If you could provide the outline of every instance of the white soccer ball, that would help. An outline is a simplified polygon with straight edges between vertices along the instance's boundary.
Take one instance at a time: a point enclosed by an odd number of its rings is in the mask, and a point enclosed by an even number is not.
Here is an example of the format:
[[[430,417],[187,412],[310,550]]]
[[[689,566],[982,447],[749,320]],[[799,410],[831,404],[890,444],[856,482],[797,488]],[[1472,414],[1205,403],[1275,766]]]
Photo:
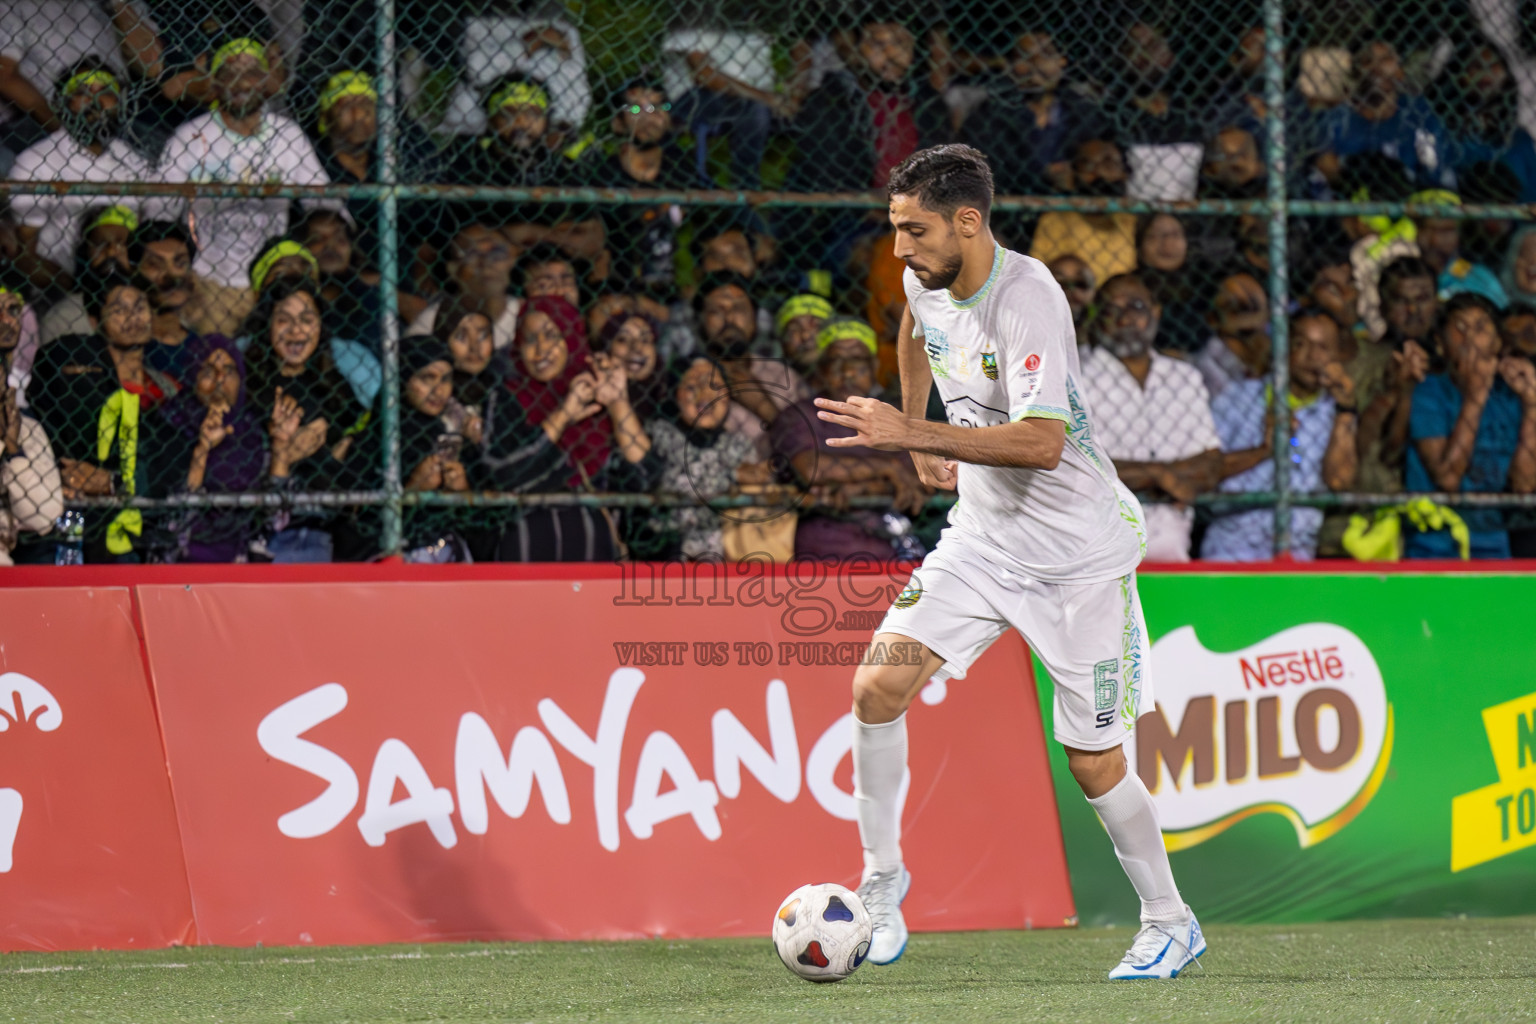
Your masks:
[[[775,948],[780,958],[789,970],[805,980],[816,982],[838,982],[854,972],[867,956],[872,935],[872,924],[867,910],[858,894],[837,883],[804,885],[791,893],[782,903],[775,916],[772,932]]]

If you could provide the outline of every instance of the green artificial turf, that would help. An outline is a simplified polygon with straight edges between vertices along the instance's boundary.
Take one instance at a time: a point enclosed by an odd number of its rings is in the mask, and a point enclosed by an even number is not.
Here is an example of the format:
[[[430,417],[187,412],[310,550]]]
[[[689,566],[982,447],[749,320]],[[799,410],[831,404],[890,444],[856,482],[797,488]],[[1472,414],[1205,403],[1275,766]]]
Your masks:
[[[0,957],[0,1022],[325,1022],[620,1020],[785,1021],[1496,1021],[1536,1019],[1536,918],[1355,922],[1312,925],[1210,927],[1204,974],[1194,968],[1173,982],[1107,982],[1105,975],[1129,942],[1124,929],[915,935],[903,960],[887,968],[866,966],[845,983],[817,986],[795,979],[778,963],[766,939],[257,949],[197,948],[131,953],[10,954]]]

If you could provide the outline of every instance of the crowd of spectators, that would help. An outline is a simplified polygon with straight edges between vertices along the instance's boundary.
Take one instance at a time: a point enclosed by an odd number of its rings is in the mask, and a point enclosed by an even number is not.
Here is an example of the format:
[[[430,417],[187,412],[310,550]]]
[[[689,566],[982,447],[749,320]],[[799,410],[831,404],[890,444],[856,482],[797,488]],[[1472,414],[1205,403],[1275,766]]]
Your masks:
[[[846,432],[815,417],[814,397],[864,395],[898,403],[896,343],[904,292],[883,211],[832,205],[744,207],[674,201],[687,189],[880,193],[897,163],[922,146],[961,140],[989,153],[999,194],[1261,201],[1271,188],[1262,32],[1252,0],[1160,20],[1132,5],[1090,0],[1071,18],[1025,3],[994,34],[887,5],[822,4],[809,32],[774,5],[674,18],[623,76],[603,76],[587,55],[615,48],[562,6],[446,12],[403,0],[400,111],[391,159],[383,161],[371,7],[332,0],[16,0],[0,3],[0,174],[12,182],[310,185],[443,184],[518,189],[582,186],[627,194],[624,202],[399,198],[396,238],[381,238],[378,198],[10,193],[0,222],[1,560],[54,561],[65,504],[94,496],[281,495],[263,507],[87,508],[86,560],[348,561],[378,554],[382,518],[376,497],[384,483],[386,401],[397,406],[402,486],[436,496],[407,508],[404,547],[411,560],[602,560],[623,557],[723,558],[757,543],[772,557],[835,558],[907,555],[928,496],[906,458],[824,443]],[[1536,493],[1536,227],[1506,219],[1293,216],[1289,233],[1289,489],[1300,494]],[[1077,321],[1083,387],[1109,456],[1148,508],[1149,559],[1265,560],[1275,544],[1269,507],[1195,497],[1275,490],[1269,217],[1251,213],[997,212],[992,225],[1001,243],[1047,263]],[[1425,0],[1442,19],[1396,17],[1367,10],[1343,31],[1332,14],[1300,19],[1286,57],[1284,186],[1292,197],[1456,205],[1536,202],[1536,52],[1515,0]],[[1536,518],[1491,507],[1404,525],[1409,557],[1506,557],[1536,553]],[[1290,551],[1297,559],[1359,553],[1360,508],[1300,505],[1291,510]],[[583,501],[467,510],[452,498],[484,491],[541,494],[653,493],[677,499],[655,509]],[[722,514],[703,499],[762,494],[775,515]],[[399,393],[384,395],[385,336],[399,337]]]

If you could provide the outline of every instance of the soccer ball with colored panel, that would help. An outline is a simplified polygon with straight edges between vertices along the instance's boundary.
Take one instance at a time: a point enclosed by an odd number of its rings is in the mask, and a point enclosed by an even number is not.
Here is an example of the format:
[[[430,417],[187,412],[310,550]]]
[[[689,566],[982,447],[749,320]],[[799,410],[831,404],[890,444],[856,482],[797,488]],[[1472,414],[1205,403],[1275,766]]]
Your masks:
[[[868,952],[872,935],[872,924],[867,910],[858,894],[837,883],[805,885],[790,894],[782,903],[773,922],[773,941],[780,958],[788,969],[800,977],[813,982],[834,982],[846,978],[862,964]]]

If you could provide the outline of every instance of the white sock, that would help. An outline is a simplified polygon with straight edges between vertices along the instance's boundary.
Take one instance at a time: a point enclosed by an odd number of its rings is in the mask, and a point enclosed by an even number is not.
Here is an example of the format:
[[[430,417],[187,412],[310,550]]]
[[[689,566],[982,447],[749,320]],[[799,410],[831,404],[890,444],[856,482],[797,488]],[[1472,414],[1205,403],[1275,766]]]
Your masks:
[[[893,871],[902,864],[900,840],[901,787],[907,766],[908,738],[904,713],[889,723],[871,725],[861,722],[855,717],[852,749],[854,792],[866,871]]]
[[[1189,913],[1181,898],[1174,880],[1151,797],[1137,774],[1128,770],[1125,777],[1105,795],[1087,800],[1094,807],[1110,836],[1118,859],[1141,899],[1141,917],[1143,924],[1185,922]]]

